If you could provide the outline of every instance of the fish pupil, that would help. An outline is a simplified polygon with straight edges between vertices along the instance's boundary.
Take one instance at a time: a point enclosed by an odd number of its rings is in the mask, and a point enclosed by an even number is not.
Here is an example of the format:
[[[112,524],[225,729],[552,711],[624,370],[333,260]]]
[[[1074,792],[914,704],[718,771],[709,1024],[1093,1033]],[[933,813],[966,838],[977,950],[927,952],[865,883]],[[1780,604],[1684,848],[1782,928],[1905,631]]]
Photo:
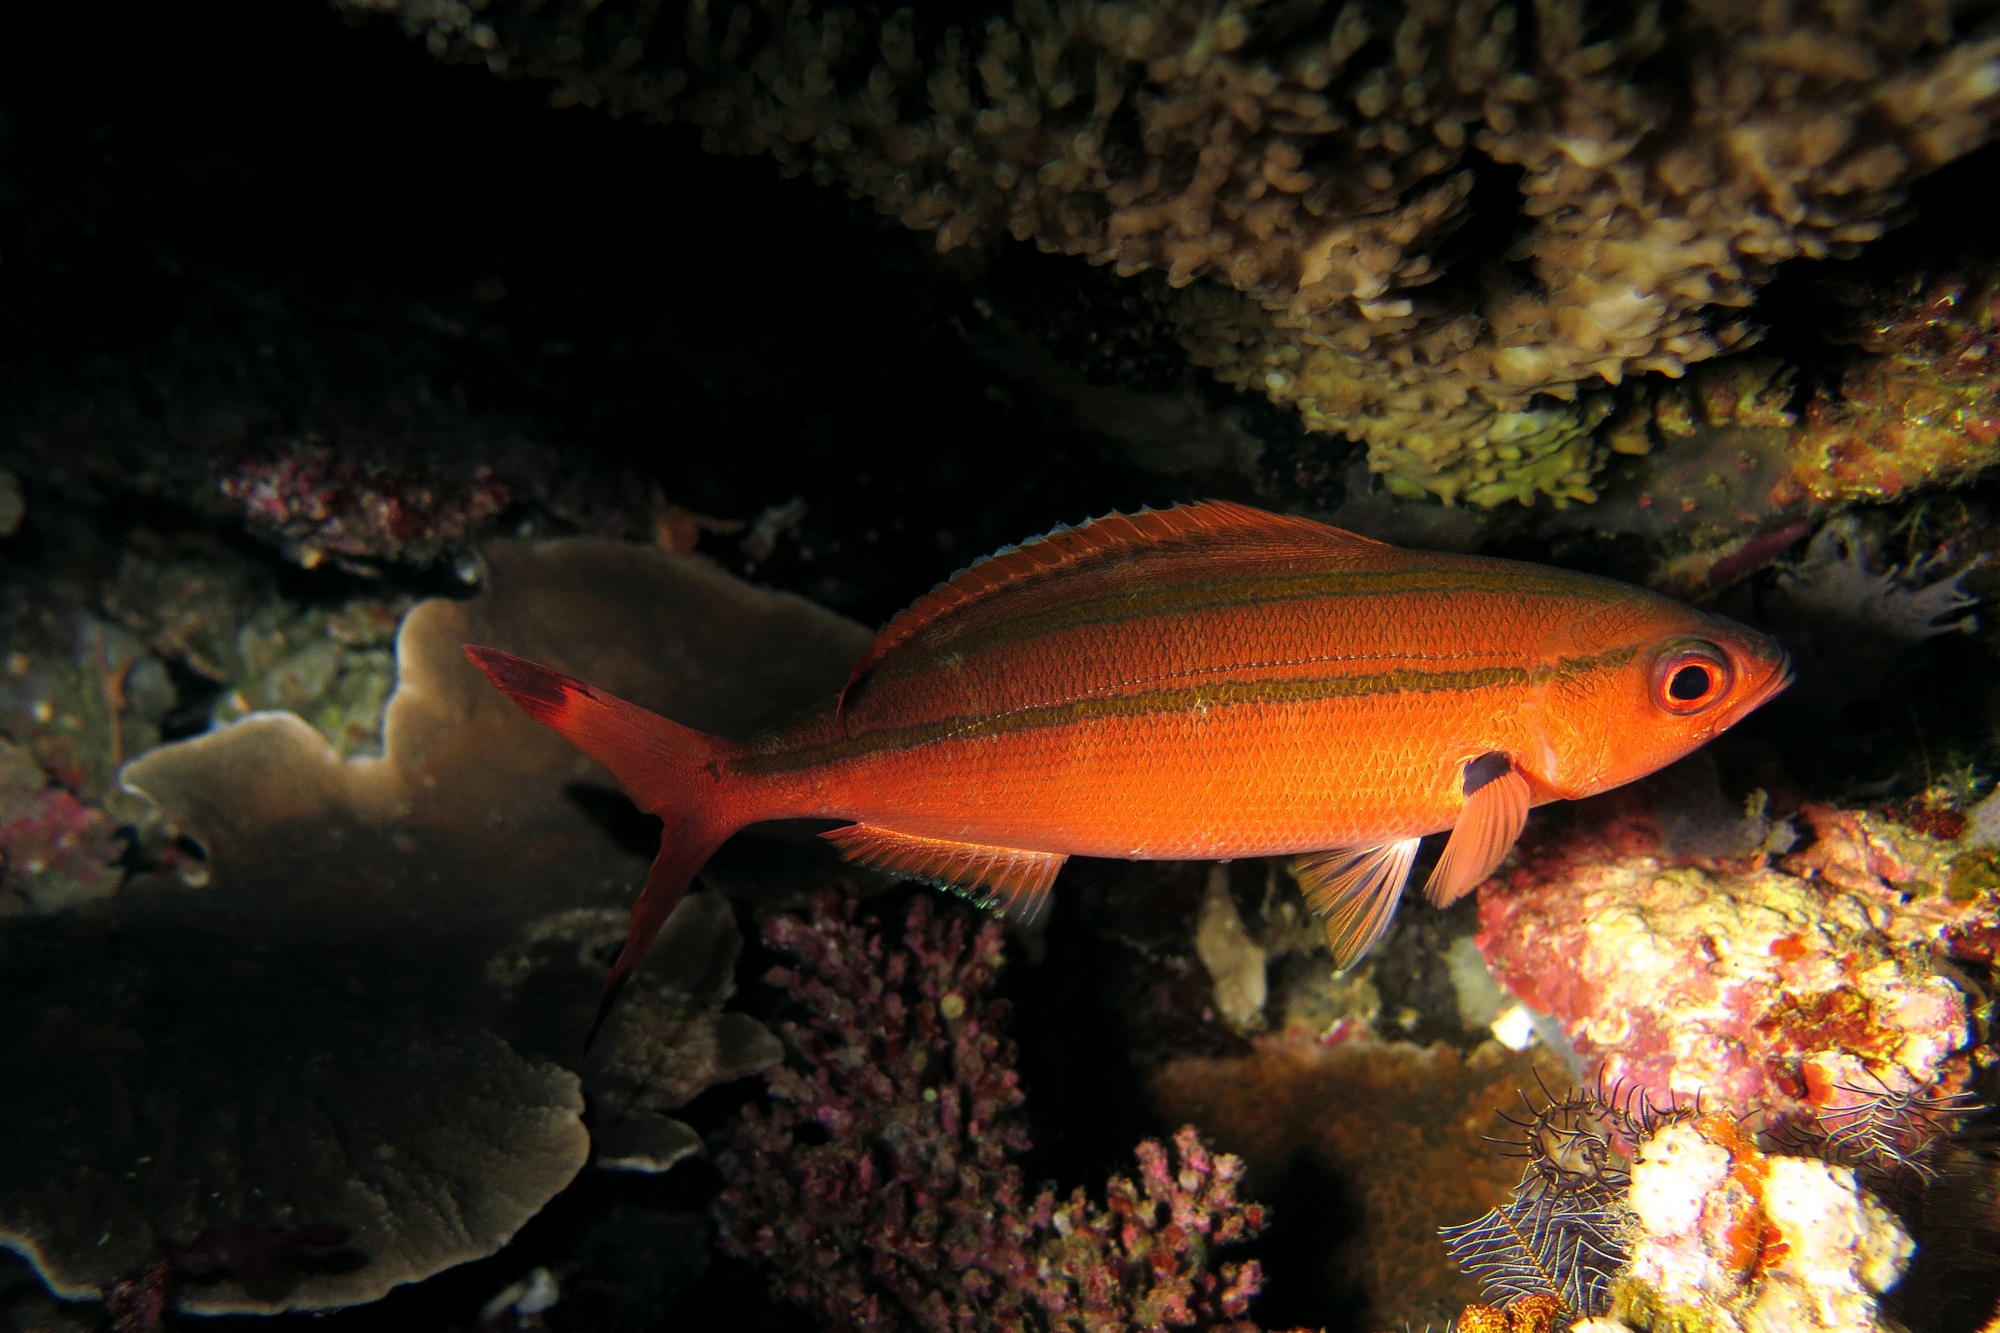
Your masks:
[[[1669,682],[1668,692],[1673,699],[1683,702],[1695,701],[1708,693],[1712,686],[1711,674],[1707,667],[1696,665],[1687,665],[1676,671]]]

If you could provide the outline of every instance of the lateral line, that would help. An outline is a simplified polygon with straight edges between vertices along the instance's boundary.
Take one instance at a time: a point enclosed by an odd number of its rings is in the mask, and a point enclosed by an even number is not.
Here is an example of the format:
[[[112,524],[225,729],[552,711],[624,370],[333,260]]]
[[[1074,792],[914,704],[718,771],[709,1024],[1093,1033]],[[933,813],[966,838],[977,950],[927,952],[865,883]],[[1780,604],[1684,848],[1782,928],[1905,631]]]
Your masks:
[[[730,770],[752,776],[791,771],[819,764],[907,749],[947,739],[976,739],[1107,719],[1191,711],[1203,707],[1227,707],[1263,704],[1299,704],[1391,694],[1457,693],[1513,685],[1545,684],[1629,662],[1638,648],[1628,647],[1586,658],[1563,659],[1555,668],[1493,667],[1450,672],[1401,671],[1286,680],[1226,681],[1198,686],[1083,698],[985,716],[969,715],[871,731],[782,752],[735,755],[729,762]]]

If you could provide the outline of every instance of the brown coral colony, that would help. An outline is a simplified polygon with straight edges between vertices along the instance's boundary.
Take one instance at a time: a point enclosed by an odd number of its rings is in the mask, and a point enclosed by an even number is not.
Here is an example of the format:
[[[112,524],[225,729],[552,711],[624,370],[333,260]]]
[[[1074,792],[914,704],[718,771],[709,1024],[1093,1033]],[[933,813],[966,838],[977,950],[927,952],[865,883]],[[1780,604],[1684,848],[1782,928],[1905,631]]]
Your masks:
[[[411,0],[339,0],[351,12],[392,12],[437,55],[553,83],[552,102],[699,126],[710,152],[772,155],[785,173],[843,186],[949,249],[1003,234],[1133,275],[1152,270],[1183,291],[1173,312],[1193,361],[1297,411],[1306,426],[1367,441],[1370,467],[1405,498],[1590,501],[1609,446],[1591,434],[1611,409],[1578,397],[1649,371],[1671,376],[1756,338],[1743,313],[1780,262],[1852,255],[1887,228],[1909,182],[1985,142],[2000,106],[2000,30],[1982,5],[1767,6],[1546,3],[1112,4],[1026,0],[980,26],[938,28],[907,8],[876,21],[846,7],[688,4],[680,14],[591,4],[458,6]],[[1496,255],[1452,266],[1451,237],[1470,217],[1477,173],[1518,171],[1518,234]]]

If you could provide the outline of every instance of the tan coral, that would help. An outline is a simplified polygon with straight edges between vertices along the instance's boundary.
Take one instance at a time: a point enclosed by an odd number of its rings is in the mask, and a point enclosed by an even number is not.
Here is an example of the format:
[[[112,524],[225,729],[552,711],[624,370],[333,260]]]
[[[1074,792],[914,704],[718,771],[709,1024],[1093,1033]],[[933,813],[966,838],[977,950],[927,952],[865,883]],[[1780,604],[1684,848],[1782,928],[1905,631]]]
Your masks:
[[[338,0],[351,13],[391,13],[438,56],[553,82],[553,102],[700,126],[710,151],[772,155],[786,172],[843,185],[947,249],[1003,233],[1127,273],[1160,270],[1174,286],[1209,280],[1180,315],[1194,360],[1298,410],[1309,426],[1362,438],[1398,489],[1474,500],[1586,499],[1603,453],[1566,442],[1508,457],[1535,394],[1570,400],[1587,387],[1650,371],[1674,375],[1752,336],[1737,314],[1781,261],[1845,255],[1882,232],[1907,182],[1983,143],[2000,106],[2000,33],[1983,3],[1848,6],[1693,4],[1667,18],[1652,4],[1596,12],[1579,0],[1540,0],[1531,16],[1501,0],[1359,0],[1313,8],[1228,0],[1021,0],[979,28],[928,29],[909,8],[872,25],[851,9],[767,0],[737,5],[439,0]],[[1525,230],[1499,265],[1443,283],[1442,242],[1467,216],[1473,150],[1519,170]],[[1542,432],[1580,437],[1590,425],[1556,407]]]
[[[620,847],[577,797],[610,778],[495,692],[460,653],[469,639],[533,656],[711,731],[742,735],[776,723],[837,689],[869,636],[862,628],[795,597],[751,588],[703,561],[615,543],[579,540],[491,550],[487,591],[473,602],[431,601],[410,612],[397,639],[400,683],[388,709],[382,757],[343,759],[295,714],[267,713],[145,755],[125,775],[210,853],[207,886],[142,875],[106,902],[0,924],[0,1241],[30,1256],[57,1294],[82,1300],[168,1242],[230,1227],[342,1224],[361,1263],[275,1273],[252,1288],[226,1277],[186,1289],[180,1308],[205,1313],[321,1309],[375,1299],[396,1285],[492,1252],[576,1173],[591,1149],[576,1069],[607,952],[647,858]],[[695,1135],[666,1114],[696,1089],[777,1054],[749,1018],[718,1019],[737,945],[729,908],[698,894],[671,921],[637,996],[583,1074],[615,1115],[616,1141],[596,1145],[613,1164],[653,1170],[694,1146]]]
[[[1165,1121],[1190,1120],[1221,1147],[1244,1158],[1251,1192],[1264,1192],[1303,1161],[1338,1179],[1346,1199],[1339,1228],[1299,1214],[1291,1224],[1311,1231],[1318,1224],[1343,1236],[1330,1247],[1325,1270],[1343,1288],[1358,1274],[1376,1326],[1450,1319],[1479,1296],[1479,1285],[1456,1270],[1436,1229],[1500,1203],[1520,1175],[1519,1163],[1495,1153],[1483,1136],[1494,1133],[1499,1109],[1518,1106],[1521,1087],[1562,1086],[1568,1075],[1545,1053],[1517,1055],[1490,1041],[1468,1055],[1441,1044],[1427,1047],[1363,1037],[1323,1044],[1308,1038],[1273,1042],[1242,1058],[1176,1058],[1152,1078],[1153,1103]],[[1357,1228],[1345,1210],[1357,1206],[1362,1218]]]

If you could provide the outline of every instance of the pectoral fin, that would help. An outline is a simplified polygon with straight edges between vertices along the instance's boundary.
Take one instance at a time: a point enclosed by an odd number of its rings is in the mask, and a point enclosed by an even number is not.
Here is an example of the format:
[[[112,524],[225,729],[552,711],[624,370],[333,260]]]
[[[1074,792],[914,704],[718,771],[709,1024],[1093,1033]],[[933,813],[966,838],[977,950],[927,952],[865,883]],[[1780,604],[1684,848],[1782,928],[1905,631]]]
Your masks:
[[[1414,837],[1381,846],[1332,850],[1295,857],[1287,867],[1301,887],[1308,908],[1326,917],[1326,930],[1338,971],[1350,969],[1378,942],[1392,920],[1421,840]]]
[[[1449,905],[1492,875],[1524,828],[1531,800],[1529,784],[1507,756],[1494,751],[1466,763],[1464,773],[1465,806],[1426,885],[1426,896],[1439,907]]]

